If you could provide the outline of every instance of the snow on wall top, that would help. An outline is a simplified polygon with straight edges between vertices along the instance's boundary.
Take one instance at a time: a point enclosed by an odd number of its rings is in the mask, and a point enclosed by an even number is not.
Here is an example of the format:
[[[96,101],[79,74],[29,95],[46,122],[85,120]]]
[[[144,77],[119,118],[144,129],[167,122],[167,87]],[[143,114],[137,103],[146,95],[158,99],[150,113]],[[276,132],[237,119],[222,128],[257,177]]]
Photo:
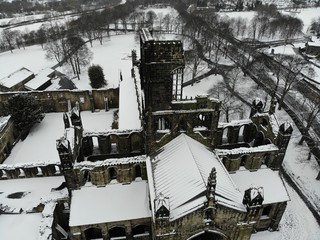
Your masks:
[[[119,94],[119,130],[133,129],[137,129],[141,128],[141,122],[139,112],[139,103],[138,105],[139,97],[137,94],[136,87],[138,87],[138,83],[136,86],[134,79],[131,76],[131,72],[120,72],[122,80],[120,81]]]
[[[170,220],[172,221],[187,214],[196,209],[202,207],[205,199],[205,193],[208,177],[212,168],[215,167],[217,171],[217,185],[216,190],[218,203],[234,208],[241,211],[246,211],[242,202],[242,195],[233,182],[224,166],[216,155],[205,146],[184,134],[181,134],[159,150],[155,156],[151,160],[152,176],[147,176],[152,178],[153,186],[149,189],[155,193],[150,193],[151,198],[157,196],[161,193],[166,197],[169,197],[170,207]],[[202,193],[201,197],[194,198]],[[153,205],[154,199],[151,199]]]
[[[83,187],[79,190],[72,191],[73,196],[71,202],[69,226],[80,226],[94,224],[136,219],[147,218],[151,217],[151,213],[149,207],[148,186],[146,181],[136,181],[129,184],[109,184],[104,187]]]
[[[231,127],[240,126],[253,123],[251,119],[244,119],[242,120],[234,120],[230,122],[219,122],[218,124],[218,128],[222,128]]]
[[[152,41],[154,40],[150,32],[147,28],[142,28],[141,31],[142,35],[141,33],[142,39],[144,42],[148,41]]]
[[[0,80],[0,85],[3,85],[4,87],[11,88],[19,83],[32,76],[33,74],[31,71],[25,68],[22,68],[1,79]]]
[[[77,163],[74,164],[74,169],[80,169],[84,168],[88,169],[92,169],[96,167],[105,166],[110,166],[127,164],[132,163],[144,163],[146,160],[146,155],[142,155],[140,156],[131,157],[123,158],[110,158],[103,161],[89,162],[91,161],[85,161]]]
[[[0,117],[0,132],[2,132],[5,127],[6,127],[11,116],[3,116],[5,117]]]
[[[250,153],[267,152],[273,151],[277,151],[279,150],[277,146],[273,144],[266,144],[268,145],[263,145],[255,147],[243,147],[232,149],[216,149],[215,151],[219,156],[228,155],[246,154]]]
[[[242,168],[240,168],[244,170],[240,170],[235,173],[229,174],[233,180],[237,185],[242,193],[246,190],[253,186],[259,187],[263,187],[264,193],[264,199],[263,204],[269,204],[279,202],[284,202],[290,200],[289,196],[282,180],[280,176],[278,171],[274,171],[268,168],[263,168],[253,172]]]

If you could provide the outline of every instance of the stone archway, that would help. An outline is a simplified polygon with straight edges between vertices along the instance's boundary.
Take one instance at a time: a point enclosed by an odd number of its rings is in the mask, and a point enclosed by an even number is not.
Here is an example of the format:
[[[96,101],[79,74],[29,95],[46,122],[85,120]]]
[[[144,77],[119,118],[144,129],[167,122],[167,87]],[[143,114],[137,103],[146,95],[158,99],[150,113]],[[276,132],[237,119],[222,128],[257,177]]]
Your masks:
[[[210,230],[206,231],[203,231],[198,233],[187,239],[188,240],[228,240],[228,238],[223,234],[216,231]]]
[[[89,228],[84,231],[85,237],[86,240],[101,239],[103,238],[101,229],[99,228],[91,227],[93,228]]]

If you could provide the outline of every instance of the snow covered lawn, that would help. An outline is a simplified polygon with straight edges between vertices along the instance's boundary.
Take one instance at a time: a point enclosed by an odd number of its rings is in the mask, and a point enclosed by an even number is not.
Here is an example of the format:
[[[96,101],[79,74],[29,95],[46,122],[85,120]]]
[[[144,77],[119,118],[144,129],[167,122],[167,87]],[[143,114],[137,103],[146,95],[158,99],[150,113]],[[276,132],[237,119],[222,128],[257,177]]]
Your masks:
[[[56,140],[63,136],[64,132],[63,115],[62,113],[47,113],[45,117],[41,122],[34,125],[29,134],[27,138],[23,141],[20,140],[14,147],[11,153],[8,158],[4,162],[4,164],[31,163],[37,162],[52,163],[60,163],[58,152],[56,149]]]
[[[85,111],[81,112],[81,116],[84,130],[87,132],[97,132],[102,131],[111,130],[111,126],[113,121],[113,117],[114,111],[118,110],[116,109],[111,109],[108,111],[100,110],[100,111],[92,113],[91,111]]]
[[[42,219],[42,215],[41,213],[37,213],[27,214],[23,213],[25,214],[13,215],[0,215],[0,239],[7,240],[16,240],[27,239],[34,240],[38,239],[39,233],[39,226]]]
[[[63,176],[57,176],[55,177],[46,177],[19,179],[4,180],[0,181],[0,203],[12,208],[21,209],[25,212],[32,209],[33,207],[37,207],[40,203],[44,203],[47,201],[52,199],[63,198],[67,196],[66,188],[63,192],[57,191],[51,192],[51,188],[57,188],[65,181]],[[20,198],[10,198],[10,194],[19,193],[21,192],[24,193]],[[0,215],[0,222],[2,217],[4,215]]]

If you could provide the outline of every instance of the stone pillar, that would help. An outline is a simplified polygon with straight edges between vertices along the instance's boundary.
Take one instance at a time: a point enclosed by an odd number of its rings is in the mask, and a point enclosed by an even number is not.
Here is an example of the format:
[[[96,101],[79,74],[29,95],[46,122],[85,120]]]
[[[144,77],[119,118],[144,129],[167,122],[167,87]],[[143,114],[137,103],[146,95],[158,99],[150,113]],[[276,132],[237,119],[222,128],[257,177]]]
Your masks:
[[[20,173],[20,169],[5,169],[4,172],[5,170],[8,179],[15,179],[19,178]]]
[[[84,137],[82,141],[82,151],[84,156],[88,156],[92,155],[93,150],[93,146],[92,137]]]
[[[126,228],[126,239],[129,240],[133,240],[132,232],[132,228],[131,225],[126,225],[125,230]]]
[[[147,174],[146,165],[144,164],[139,165],[141,166],[141,176],[143,180],[147,180]]]
[[[109,154],[110,152],[110,139],[107,138],[107,136],[102,135],[98,137],[98,141],[100,153],[103,154]]]
[[[50,164],[45,166],[40,166],[40,168],[42,172],[43,176],[54,176],[56,172],[56,169],[54,164]]]
[[[36,177],[38,173],[38,168],[36,167],[24,167],[26,168],[22,168],[25,174],[25,177],[29,178]]]

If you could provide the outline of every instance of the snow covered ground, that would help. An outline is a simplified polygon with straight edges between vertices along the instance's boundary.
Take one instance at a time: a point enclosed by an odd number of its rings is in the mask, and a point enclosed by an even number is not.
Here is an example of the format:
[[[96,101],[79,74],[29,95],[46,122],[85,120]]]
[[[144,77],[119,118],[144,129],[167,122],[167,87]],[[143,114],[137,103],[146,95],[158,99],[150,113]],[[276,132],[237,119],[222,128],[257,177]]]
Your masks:
[[[61,199],[65,199],[68,197],[68,193],[66,189],[59,191],[51,190],[60,186],[64,180],[64,176],[55,176],[57,177],[33,178],[4,180],[0,181],[0,205],[8,206],[11,210],[16,209],[16,214],[4,214],[0,215],[0,239],[8,239],[13,240],[28,239],[32,240],[37,239],[44,239],[51,234],[51,228],[53,212],[56,200]],[[45,205],[44,209],[41,214],[41,207],[40,203]],[[34,212],[34,208],[38,208],[37,212]]]
[[[56,140],[63,136],[64,132],[64,128],[63,119],[62,113],[48,113],[42,121],[42,122],[35,124],[31,130],[27,138],[23,141],[20,140],[14,147],[11,153],[8,158],[4,162],[4,164],[32,163],[36,162],[55,163],[60,163],[59,157],[58,153],[56,149]]]
[[[0,239],[20,240],[21,239],[34,239],[32,240],[38,239],[39,231],[39,226],[41,222],[42,218],[42,214],[40,213],[34,213],[30,214],[22,213],[24,214],[14,215],[1,215],[0,218]]]

